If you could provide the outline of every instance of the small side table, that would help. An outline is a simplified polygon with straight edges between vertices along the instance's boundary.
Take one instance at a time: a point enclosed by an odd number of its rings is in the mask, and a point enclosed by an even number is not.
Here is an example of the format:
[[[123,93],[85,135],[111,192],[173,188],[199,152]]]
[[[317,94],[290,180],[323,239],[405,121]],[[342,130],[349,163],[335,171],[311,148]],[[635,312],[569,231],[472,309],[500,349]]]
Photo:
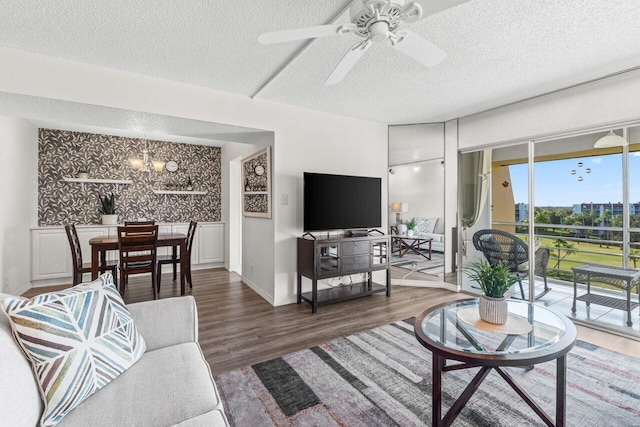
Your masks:
[[[631,311],[640,305],[640,294],[639,297],[639,303],[631,303],[631,293],[634,286],[638,286],[640,282],[640,270],[593,264],[587,264],[576,267],[573,267],[573,281],[574,295],[573,299],[572,312],[576,314],[576,300],[584,301],[588,307],[592,303],[608,307],[627,311],[627,325],[632,327]],[[591,280],[596,280],[613,286],[626,292],[626,301],[618,298],[609,297],[603,295],[591,294]],[[587,294],[577,297],[577,280],[586,280],[587,286]]]

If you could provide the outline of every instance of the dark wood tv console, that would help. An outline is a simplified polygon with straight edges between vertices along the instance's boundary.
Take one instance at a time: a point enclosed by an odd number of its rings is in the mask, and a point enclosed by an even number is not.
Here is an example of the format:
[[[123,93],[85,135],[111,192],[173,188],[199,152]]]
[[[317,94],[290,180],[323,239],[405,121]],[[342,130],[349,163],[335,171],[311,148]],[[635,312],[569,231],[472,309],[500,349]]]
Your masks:
[[[377,235],[375,236],[347,237],[333,237],[322,239],[298,238],[297,253],[297,303],[300,304],[303,300],[309,302],[312,307],[312,313],[317,313],[318,306],[382,292],[390,296],[391,287],[389,258],[391,254],[390,239],[389,235]],[[318,280],[363,273],[367,276],[365,280],[318,290]],[[372,282],[372,272],[386,269],[386,286]],[[306,277],[312,280],[312,291],[302,293],[302,277]]]

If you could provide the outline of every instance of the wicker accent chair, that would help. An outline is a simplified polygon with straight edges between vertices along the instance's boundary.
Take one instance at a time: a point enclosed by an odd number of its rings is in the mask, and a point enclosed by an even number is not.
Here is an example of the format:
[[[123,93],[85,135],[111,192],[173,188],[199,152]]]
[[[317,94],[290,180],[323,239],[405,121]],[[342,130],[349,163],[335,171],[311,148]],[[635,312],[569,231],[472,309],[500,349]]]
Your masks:
[[[486,229],[475,233],[473,237],[473,243],[475,248],[483,253],[488,262],[493,265],[499,263],[506,265],[517,276],[520,289],[521,299],[526,300],[522,282],[522,278],[528,278],[529,271],[528,246],[523,240],[512,234],[500,230]],[[548,287],[547,278],[547,266],[550,254],[549,249],[540,247],[535,252],[535,261],[534,272],[535,276],[543,277],[544,283],[544,290],[539,294],[535,296],[536,300],[544,296],[552,289]]]

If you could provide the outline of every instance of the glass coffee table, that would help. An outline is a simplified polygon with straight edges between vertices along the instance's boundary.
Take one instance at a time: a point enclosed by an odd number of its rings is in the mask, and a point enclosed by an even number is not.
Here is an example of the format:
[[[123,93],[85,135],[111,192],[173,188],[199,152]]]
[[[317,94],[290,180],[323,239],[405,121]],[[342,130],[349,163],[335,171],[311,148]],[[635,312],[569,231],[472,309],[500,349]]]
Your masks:
[[[432,238],[411,237],[400,235],[392,235],[392,244],[393,252],[398,252],[398,257],[401,258],[409,251],[421,256],[428,260],[432,260]],[[427,249],[422,249],[422,245],[428,245]]]
[[[432,426],[450,426],[492,369],[501,376],[547,425],[565,426],[566,422],[566,390],[567,354],[574,345],[576,338],[576,328],[568,318],[547,308],[524,301],[508,300],[510,317],[506,325],[501,327],[470,319],[477,312],[478,298],[447,303],[430,308],[418,316],[414,325],[415,336],[421,344],[433,353],[432,383]],[[532,369],[534,365],[556,359],[556,417],[555,424],[547,413],[535,403],[525,390],[521,389],[502,367],[520,367]],[[441,412],[442,390],[442,372],[476,367],[481,368],[443,418]],[[462,363],[446,364],[446,360],[454,360]]]

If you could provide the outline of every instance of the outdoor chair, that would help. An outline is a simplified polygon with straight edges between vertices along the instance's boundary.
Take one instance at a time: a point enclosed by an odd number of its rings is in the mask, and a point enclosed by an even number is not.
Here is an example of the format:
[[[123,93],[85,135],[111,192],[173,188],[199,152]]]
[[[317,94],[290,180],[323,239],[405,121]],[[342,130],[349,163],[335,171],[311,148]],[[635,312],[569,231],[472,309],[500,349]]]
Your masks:
[[[513,274],[517,277],[520,289],[521,299],[526,300],[522,282],[522,278],[528,278],[529,272],[529,260],[528,256],[529,252],[528,246],[523,240],[512,234],[500,230],[486,229],[475,233],[473,237],[473,243],[475,248],[482,252],[487,261],[492,265],[500,263],[508,267]],[[548,287],[547,278],[547,267],[550,253],[548,248],[540,247],[535,252],[535,258],[534,275],[544,278],[544,290],[539,294],[535,296],[536,300],[544,296],[552,289]]]

